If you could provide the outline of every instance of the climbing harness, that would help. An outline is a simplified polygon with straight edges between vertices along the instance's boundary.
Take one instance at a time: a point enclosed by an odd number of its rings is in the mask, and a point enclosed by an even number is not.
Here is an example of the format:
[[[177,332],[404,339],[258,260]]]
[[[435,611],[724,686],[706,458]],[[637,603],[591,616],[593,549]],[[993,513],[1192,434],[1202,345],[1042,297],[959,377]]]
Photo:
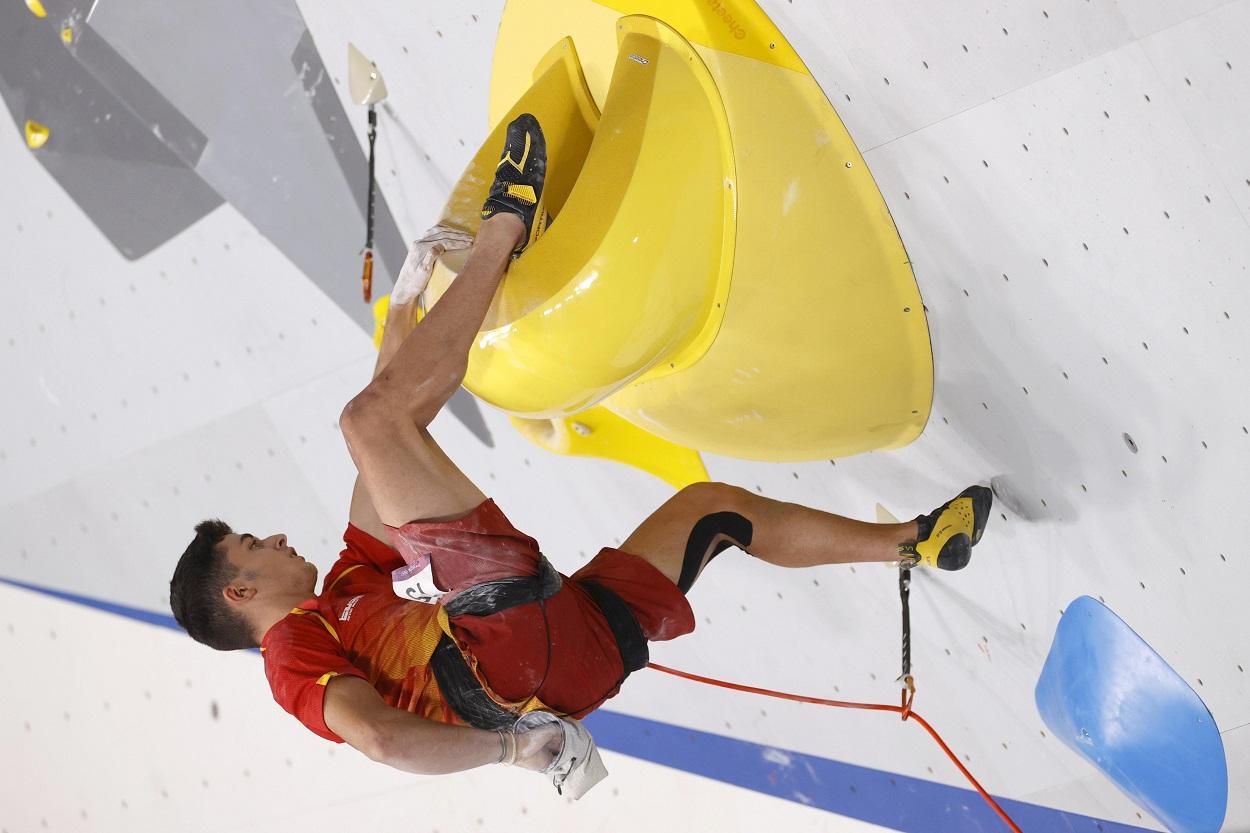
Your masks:
[[[897,706],[825,699],[787,693],[733,683],[702,676],[652,663],[647,664],[649,668],[696,682],[754,694],[798,702],[842,708],[892,712],[899,714],[903,721],[913,720],[924,728],[986,802],[1014,833],[1022,833],[1019,827],[974,777],[927,721],[911,708],[916,688],[911,669],[910,619],[909,612],[910,570],[912,562],[904,560],[899,566],[899,588],[902,607],[902,674],[899,679],[903,687],[901,705]]]
[[[545,557],[539,554],[537,575],[530,577],[513,577],[480,583],[458,593],[444,608],[448,616],[488,616],[525,604],[537,603],[542,613],[547,639],[547,667],[525,708],[531,710],[535,708],[548,709],[537,697],[547,679],[553,650],[545,602],[560,591],[563,579]],[[511,729],[519,714],[499,703],[487,692],[450,635],[444,633],[431,657],[430,664],[445,701],[468,725],[487,730]],[[622,675],[613,686],[618,690],[631,673],[646,666],[649,659],[648,643],[640,626],[629,607],[615,592],[596,582],[585,580],[577,583],[600,610],[614,637],[622,662]],[[565,714],[577,714],[587,707],[583,706],[570,710]]]

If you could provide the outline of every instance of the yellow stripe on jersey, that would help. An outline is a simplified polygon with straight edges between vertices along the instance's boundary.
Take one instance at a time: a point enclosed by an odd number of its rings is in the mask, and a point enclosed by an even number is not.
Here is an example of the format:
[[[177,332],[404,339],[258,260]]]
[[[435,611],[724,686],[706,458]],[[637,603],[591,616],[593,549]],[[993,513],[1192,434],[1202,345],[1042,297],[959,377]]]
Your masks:
[[[311,614],[317,618],[336,641],[341,645],[341,640],[335,629],[326,619],[316,612],[298,608],[292,609],[291,613],[299,615]]]
[[[327,589],[323,590],[323,594],[333,589],[342,579],[355,570],[365,565],[360,564],[358,564],[344,570]]]

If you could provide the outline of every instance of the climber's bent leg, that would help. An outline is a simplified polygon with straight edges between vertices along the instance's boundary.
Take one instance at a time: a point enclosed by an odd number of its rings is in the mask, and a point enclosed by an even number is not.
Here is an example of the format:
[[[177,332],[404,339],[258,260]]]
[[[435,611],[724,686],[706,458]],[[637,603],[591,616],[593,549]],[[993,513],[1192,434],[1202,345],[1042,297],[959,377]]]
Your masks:
[[[877,524],[861,522],[795,504],[778,501],[724,483],[697,483],[683,489],[643,522],[619,548],[644,558],[686,592],[713,557],[733,545],[764,561],[784,567],[806,567],[827,564],[894,561],[900,558],[899,547],[915,541],[917,529],[915,522],[900,524]]]
[[[383,411],[362,411],[340,423],[353,460],[381,521],[389,527],[399,527],[411,521],[452,519],[463,516],[485,501],[486,497],[437,444],[426,428],[404,417],[390,417]]]

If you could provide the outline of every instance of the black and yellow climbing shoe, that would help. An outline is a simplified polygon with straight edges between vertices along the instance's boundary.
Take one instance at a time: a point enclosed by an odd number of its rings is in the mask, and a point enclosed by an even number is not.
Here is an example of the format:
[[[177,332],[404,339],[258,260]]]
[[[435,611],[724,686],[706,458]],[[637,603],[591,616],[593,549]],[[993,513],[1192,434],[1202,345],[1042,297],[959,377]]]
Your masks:
[[[549,222],[543,201],[543,187],[547,163],[545,139],[537,119],[529,113],[522,113],[508,125],[504,149],[496,169],[495,178],[481,212],[481,218],[485,220],[501,211],[514,214],[524,221],[527,233],[513,253],[518,256],[542,234]]]
[[[918,525],[917,542],[900,547],[900,553],[905,559],[910,558],[914,564],[940,568],[946,570],[959,570],[967,565],[971,557],[971,550],[980,540],[989,517],[993,496],[991,489],[981,486],[972,486],[928,515],[922,515],[915,519]]]

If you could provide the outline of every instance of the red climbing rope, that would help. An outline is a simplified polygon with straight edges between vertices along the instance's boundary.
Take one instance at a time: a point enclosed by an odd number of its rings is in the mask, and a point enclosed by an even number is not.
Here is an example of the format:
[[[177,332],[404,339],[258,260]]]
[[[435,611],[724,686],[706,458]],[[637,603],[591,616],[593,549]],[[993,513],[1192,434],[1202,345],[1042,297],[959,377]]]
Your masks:
[[[911,709],[911,697],[905,690],[902,705],[896,706],[824,699],[785,693],[722,681],[674,669],[653,663],[648,663],[650,668],[693,681],[744,692],[799,702],[843,708],[893,712],[900,714],[903,720],[913,719],[927,731],[993,810],[1001,817],[1014,833],[1023,833],[1015,823],[963,765],[935,730],[916,712]]]

